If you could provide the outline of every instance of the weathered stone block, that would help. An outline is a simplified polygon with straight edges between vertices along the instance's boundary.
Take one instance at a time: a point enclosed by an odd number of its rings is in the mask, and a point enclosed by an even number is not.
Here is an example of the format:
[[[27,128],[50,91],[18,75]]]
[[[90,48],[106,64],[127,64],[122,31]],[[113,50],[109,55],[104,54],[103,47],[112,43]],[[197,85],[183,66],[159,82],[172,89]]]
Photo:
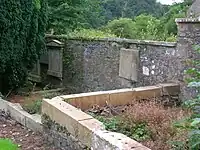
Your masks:
[[[45,114],[50,117],[50,119],[54,121],[62,126],[66,127],[69,133],[76,137],[77,137],[78,131],[78,121],[91,119],[94,117],[92,117],[72,106],[63,101],[58,98],[57,100],[52,100],[44,99],[42,105],[42,113]]]
[[[8,106],[8,111],[11,117],[18,122],[23,125],[26,126],[26,116],[30,116],[30,114],[29,114],[22,109],[20,105],[21,104],[17,104],[9,103]]]
[[[0,110],[2,110],[6,112],[7,112],[8,108],[8,103],[10,103],[6,101],[1,98],[0,99]]]
[[[43,130],[42,129],[41,116],[37,114],[33,114],[35,115],[26,116],[25,120],[26,122],[26,127],[33,130],[33,131],[37,132],[41,132],[42,134]]]
[[[150,149],[144,146],[136,141],[131,139],[124,135],[119,133],[117,133],[106,131],[96,131],[92,139],[92,150],[125,150],[150,150]]]
[[[120,54],[120,61],[119,72],[119,76],[125,78],[129,80],[136,81],[138,80],[139,63],[139,52],[138,50],[130,49],[123,49],[125,48],[121,49]]]
[[[171,96],[175,95],[179,95],[181,93],[180,89],[181,89],[179,84],[173,83],[167,83],[165,84],[160,84],[158,85],[162,86],[162,95],[165,96],[171,95]]]
[[[78,138],[82,143],[83,144],[89,146],[87,147],[91,147],[92,143],[92,136],[94,133],[95,132],[99,130],[104,130],[105,128],[105,126],[99,121],[95,119],[91,119],[87,120],[79,121],[78,128]]]
[[[88,109],[97,104],[97,105],[101,106],[105,106],[106,105],[106,101],[109,101],[109,93],[107,92],[93,92],[89,93],[75,94],[68,96],[61,96],[65,101],[74,106],[78,108],[82,108],[80,109],[84,110]]]
[[[133,89],[135,90],[135,91],[133,95],[136,99],[145,99],[158,97],[162,96],[162,87],[160,86],[149,86],[145,87],[141,87]]]
[[[119,90],[114,90],[109,92],[110,96],[110,101],[109,99],[108,103],[113,106],[117,106],[131,104],[133,102],[134,98],[133,92],[134,94],[134,89],[121,89]]]

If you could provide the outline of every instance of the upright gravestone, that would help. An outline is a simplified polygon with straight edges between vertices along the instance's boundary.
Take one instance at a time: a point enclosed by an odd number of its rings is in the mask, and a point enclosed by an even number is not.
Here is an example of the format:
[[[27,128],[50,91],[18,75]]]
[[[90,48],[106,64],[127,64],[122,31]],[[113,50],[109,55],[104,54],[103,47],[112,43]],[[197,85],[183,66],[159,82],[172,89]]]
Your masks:
[[[193,0],[193,2],[191,6],[188,10],[187,15],[188,18],[196,18],[200,17],[200,0]]]
[[[119,76],[127,80],[137,82],[138,80],[139,61],[139,52],[138,50],[130,49],[126,49],[122,48],[120,51],[120,57],[119,72]]]
[[[29,76],[29,80],[32,81],[37,82],[41,82],[41,75],[40,64],[39,59],[34,66],[33,70],[30,72]]]
[[[53,40],[48,43],[47,42],[48,52],[48,70],[47,74],[54,77],[61,78],[62,78],[63,68],[63,43],[57,40]]]

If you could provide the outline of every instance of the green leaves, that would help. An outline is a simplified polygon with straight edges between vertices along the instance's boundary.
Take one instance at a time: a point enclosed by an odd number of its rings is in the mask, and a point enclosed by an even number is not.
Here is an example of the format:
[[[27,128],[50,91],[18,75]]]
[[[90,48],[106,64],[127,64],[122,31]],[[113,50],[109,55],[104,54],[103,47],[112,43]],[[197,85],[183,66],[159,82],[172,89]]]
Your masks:
[[[36,9],[38,10],[42,9],[41,8],[40,0],[34,0],[34,4]]]
[[[97,116],[93,115],[93,117],[94,117],[100,121],[105,125],[106,130],[108,130],[114,132],[118,132],[123,134],[129,137],[138,141],[143,141],[150,138],[150,132],[148,128],[147,124],[143,123],[135,123],[130,121],[126,121],[122,118],[119,116],[118,118],[117,116],[110,118],[106,118],[102,116]]]
[[[19,1],[11,0],[8,1],[4,0],[0,0],[0,6],[5,6],[0,8],[0,21],[3,26],[0,25],[0,81],[1,87],[3,87],[0,91],[5,94],[10,90],[14,90],[18,88],[23,85],[26,80],[28,73],[32,68],[39,56],[44,50],[44,36],[46,25],[47,20],[46,13],[46,9],[47,5],[45,0],[17,0]]]
[[[197,128],[199,128],[200,126],[200,118],[194,118],[193,120],[192,118],[191,126]],[[200,132],[200,131],[199,130],[199,132]]]
[[[0,139],[0,150],[19,150],[17,145],[13,143],[10,139]]]

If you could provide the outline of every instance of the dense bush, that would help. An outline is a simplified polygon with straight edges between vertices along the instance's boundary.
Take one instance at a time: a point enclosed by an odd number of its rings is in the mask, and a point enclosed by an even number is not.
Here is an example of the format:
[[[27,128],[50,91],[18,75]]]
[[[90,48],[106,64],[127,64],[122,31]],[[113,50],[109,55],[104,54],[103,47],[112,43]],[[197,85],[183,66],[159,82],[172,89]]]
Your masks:
[[[90,29],[81,29],[79,30],[75,30],[74,32],[70,32],[68,35],[69,38],[86,38],[90,39],[103,38],[109,38],[116,37],[115,35],[110,33],[110,31],[105,32],[100,30]]]
[[[175,41],[176,39],[174,35],[165,30],[165,26],[163,26],[162,21],[150,15],[146,15],[142,14],[142,15],[135,17],[135,19],[133,20],[128,18],[124,18],[116,19],[112,21],[111,21],[102,29],[110,30],[111,32],[119,37],[124,38],[137,39],[144,40],[148,40],[171,41]]]
[[[45,0],[17,0],[19,1],[13,0],[1,0],[0,3],[0,91],[4,93],[11,89],[15,89],[19,87],[23,84],[26,79],[28,71],[31,69],[41,53],[44,49],[44,43],[43,39],[45,31],[46,21],[47,21],[46,12],[47,5]]]
[[[128,18],[119,18],[121,19],[116,19],[112,21],[108,22],[108,23],[104,28],[104,30],[110,30],[111,32],[119,37],[124,38],[132,38],[134,34],[133,30],[134,24],[133,20]]]

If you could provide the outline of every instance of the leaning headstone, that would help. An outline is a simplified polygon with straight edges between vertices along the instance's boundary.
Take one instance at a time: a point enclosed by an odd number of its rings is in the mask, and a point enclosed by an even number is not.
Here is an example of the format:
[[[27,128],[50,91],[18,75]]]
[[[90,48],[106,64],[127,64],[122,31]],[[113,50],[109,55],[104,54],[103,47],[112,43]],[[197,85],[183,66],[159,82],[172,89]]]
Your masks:
[[[187,15],[188,18],[196,18],[200,17],[200,0],[193,0],[192,4],[188,10]]]

